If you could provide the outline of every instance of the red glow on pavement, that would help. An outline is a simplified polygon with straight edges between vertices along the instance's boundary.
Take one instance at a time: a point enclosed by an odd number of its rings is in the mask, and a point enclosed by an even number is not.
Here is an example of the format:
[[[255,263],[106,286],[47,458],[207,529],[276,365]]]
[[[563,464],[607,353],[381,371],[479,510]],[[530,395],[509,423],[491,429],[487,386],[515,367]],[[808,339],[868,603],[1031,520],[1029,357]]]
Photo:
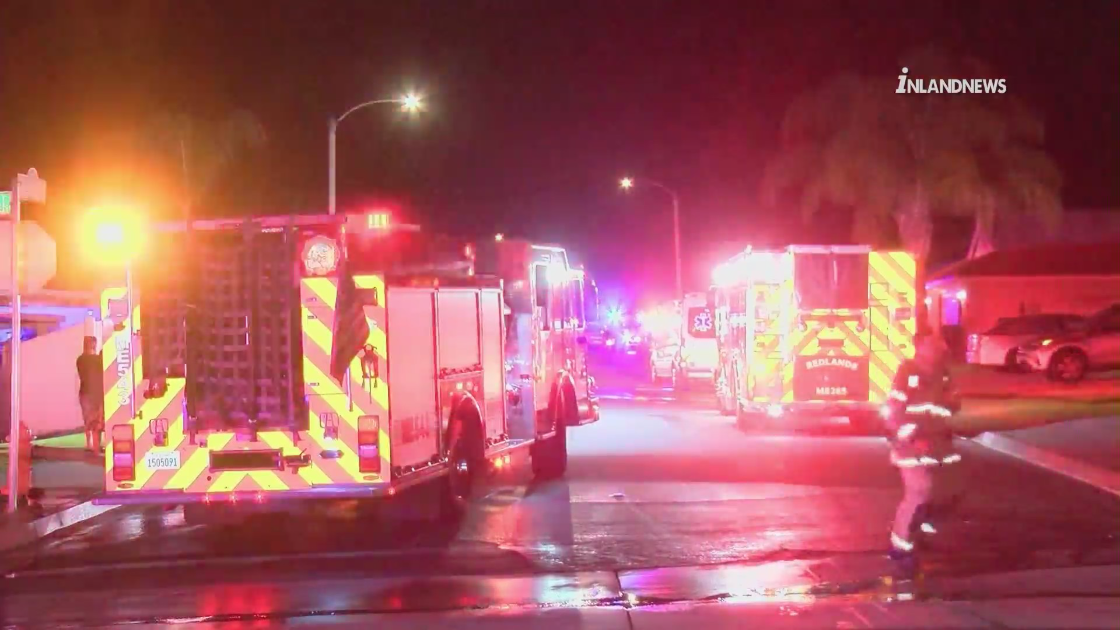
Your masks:
[[[199,613],[205,617],[236,615],[266,615],[275,612],[277,597],[276,587],[263,584],[233,584],[227,583],[206,587],[200,595]],[[250,621],[246,627],[269,627],[267,618]]]

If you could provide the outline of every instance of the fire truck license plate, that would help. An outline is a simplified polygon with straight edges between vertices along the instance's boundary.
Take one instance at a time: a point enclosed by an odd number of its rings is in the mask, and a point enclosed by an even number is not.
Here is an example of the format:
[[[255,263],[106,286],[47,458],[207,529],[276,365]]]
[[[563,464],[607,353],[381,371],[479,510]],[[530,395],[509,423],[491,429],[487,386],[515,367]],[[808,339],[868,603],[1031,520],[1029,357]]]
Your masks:
[[[176,451],[164,452],[148,453],[145,458],[145,466],[150,470],[178,470],[181,466],[180,452]]]

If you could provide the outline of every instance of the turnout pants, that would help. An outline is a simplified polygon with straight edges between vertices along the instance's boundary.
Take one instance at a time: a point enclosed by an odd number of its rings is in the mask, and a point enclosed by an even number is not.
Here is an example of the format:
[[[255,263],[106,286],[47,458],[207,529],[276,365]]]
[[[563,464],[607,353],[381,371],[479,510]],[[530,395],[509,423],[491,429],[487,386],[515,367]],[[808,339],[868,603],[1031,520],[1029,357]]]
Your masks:
[[[913,533],[922,527],[923,523],[919,521],[933,497],[934,467],[930,466],[900,467],[903,487],[903,497],[897,507],[891,537],[892,547],[900,551],[910,551],[914,548]]]
[[[963,496],[959,477],[958,466],[954,464],[899,467],[903,488],[903,496],[896,510],[891,536],[892,548],[901,551],[909,551],[913,549],[915,533],[931,534],[937,533],[936,524],[941,518],[953,512]]]

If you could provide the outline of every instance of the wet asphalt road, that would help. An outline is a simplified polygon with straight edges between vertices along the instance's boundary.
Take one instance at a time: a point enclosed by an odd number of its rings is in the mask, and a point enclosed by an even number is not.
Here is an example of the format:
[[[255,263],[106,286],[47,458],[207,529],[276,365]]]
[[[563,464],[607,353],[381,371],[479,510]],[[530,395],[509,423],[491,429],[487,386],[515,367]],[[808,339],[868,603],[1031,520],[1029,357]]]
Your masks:
[[[708,391],[694,390],[683,395],[643,382],[640,361],[600,361],[597,372],[603,401],[601,422],[569,431],[570,469],[565,479],[539,485],[512,483],[475,502],[461,528],[454,530],[402,514],[371,514],[344,503],[328,514],[256,517],[240,524],[194,526],[185,524],[181,510],[122,508],[50,536],[29,549],[1,556],[8,596],[55,593],[57,607],[67,606],[67,593],[164,587],[213,589],[224,583],[263,584],[315,577],[327,580],[383,575],[508,574],[604,570],[851,556],[881,557],[900,488],[883,440],[837,429],[776,435],[743,433],[713,410]],[[957,483],[966,490],[955,519],[943,525],[931,555],[935,572],[956,573],[1120,562],[1120,504],[1106,494],[965,442]]]

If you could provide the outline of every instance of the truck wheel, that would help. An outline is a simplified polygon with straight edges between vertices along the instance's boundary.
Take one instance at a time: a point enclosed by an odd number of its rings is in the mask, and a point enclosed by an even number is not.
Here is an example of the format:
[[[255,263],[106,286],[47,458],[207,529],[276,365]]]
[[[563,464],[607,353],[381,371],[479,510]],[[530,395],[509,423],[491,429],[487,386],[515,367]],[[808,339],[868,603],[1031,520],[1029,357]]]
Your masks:
[[[679,391],[687,391],[689,388],[689,381],[687,375],[683,374],[679,369],[675,369],[673,375],[673,388]]]
[[[207,525],[213,520],[209,518],[208,508],[204,505],[197,503],[188,503],[183,505],[183,511],[184,521],[189,525]]]
[[[860,413],[849,417],[850,427],[854,432],[860,435],[874,437],[881,437],[886,435],[882,422],[877,414],[869,413]]]
[[[467,505],[473,490],[474,482],[484,463],[483,446],[478,424],[467,419],[456,422],[452,437],[452,448],[449,458],[449,470],[444,482],[440,504],[440,516],[445,521],[456,522],[465,514]]]
[[[732,384],[721,371],[716,383],[716,395],[720,414],[726,416],[736,415],[737,395]],[[726,404],[727,399],[731,400],[731,404]]]
[[[746,430],[750,427],[752,414],[739,407],[735,411],[736,427],[740,430]]]
[[[566,471],[567,463],[567,448],[566,439],[567,425],[566,418],[573,408],[566,400],[566,396],[561,393],[555,398],[552,412],[555,431],[554,435],[546,440],[538,441],[534,446],[532,457],[532,469],[535,477],[542,480],[553,479],[562,477]]]
[[[1048,367],[1047,374],[1051,380],[1067,383],[1076,383],[1082,380],[1086,372],[1088,365],[1087,357],[1082,352],[1072,349],[1064,349],[1055,354]]]
[[[757,431],[769,428],[769,417],[764,413],[754,411],[750,411],[739,408],[736,412],[736,425],[740,430],[747,431]]]
[[[1023,371],[1018,362],[1018,353],[1017,349],[1011,349],[1006,355],[1003,367],[1004,371],[1012,373],[1018,373]]]

